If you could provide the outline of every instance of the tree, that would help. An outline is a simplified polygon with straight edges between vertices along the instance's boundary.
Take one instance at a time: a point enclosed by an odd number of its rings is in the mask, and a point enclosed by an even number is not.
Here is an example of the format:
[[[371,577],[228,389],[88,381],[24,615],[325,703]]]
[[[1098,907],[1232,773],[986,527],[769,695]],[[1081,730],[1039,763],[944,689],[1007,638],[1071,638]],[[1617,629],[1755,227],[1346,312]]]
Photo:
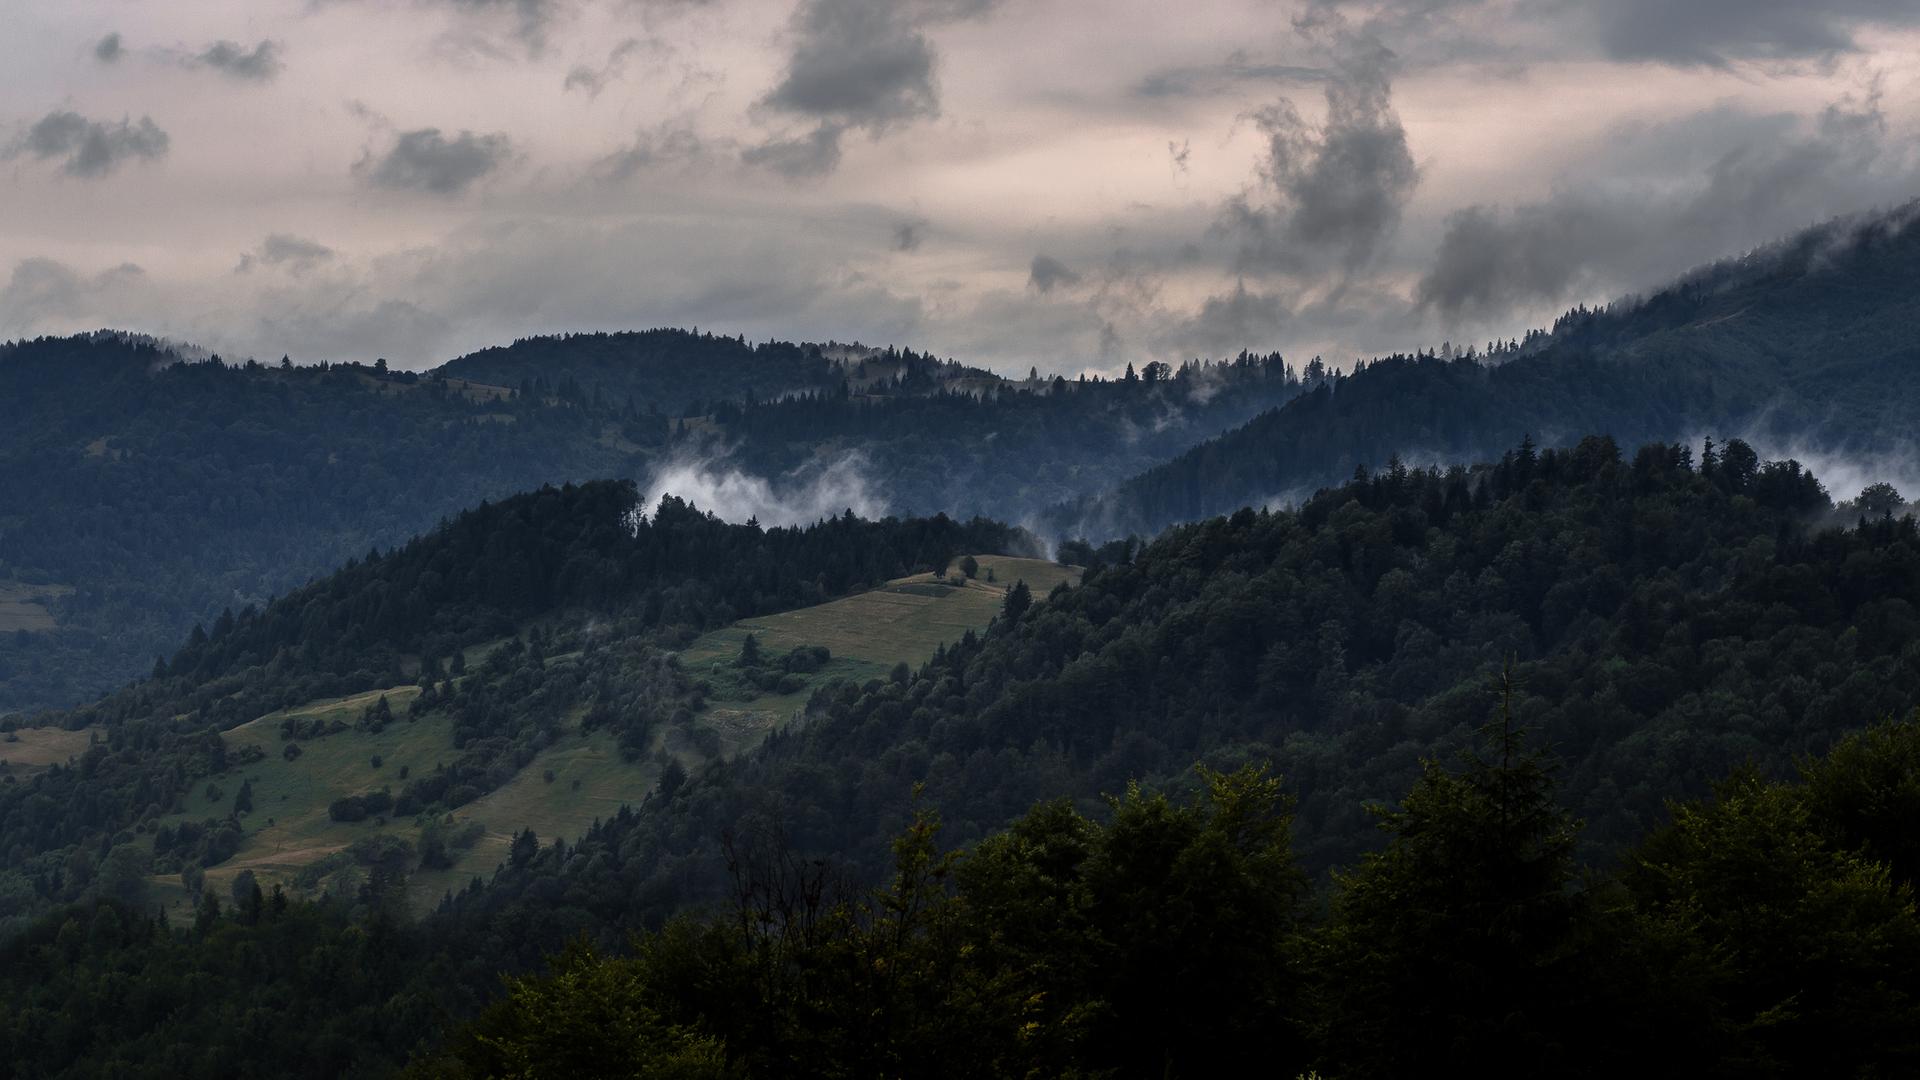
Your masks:
[[[1555,804],[1549,768],[1527,747],[1512,714],[1511,671],[1502,678],[1500,716],[1480,730],[1479,747],[1455,773],[1430,760],[1399,808],[1377,810],[1388,847],[1365,857],[1355,872],[1336,875],[1338,890],[1323,938],[1326,962],[1321,981],[1320,1031],[1330,1074],[1357,1077],[1395,1077],[1425,1072],[1506,1076],[1555,1074],[1568,1067],[1585,975],[1581,945],[1587,901],[1572,889],[1575,822]]]
[[[637,1080],[699,1080],[729,1076],[722,1045],[716,1039],[668,1021],[650,1004],[644,962],[635,958],[603,958],[580,938],[555,959],[547,976],[512,980],[506,997],[461,1031],[438,1061],[421,1063],[407,1074],[424,1077],[469,1076],[552,1080],[585,1077]]]
[[[252,787],[250,779],[244,779],[236,794],[232,812],[236,815],[251,812],[254,808]]]
[[[1031,591],[1023,579],[1017,581],[1007,592],[1003,602],[1002,617],[1010,622],[1018,621],[1023,614],[1031,607],[1032,601]]]
[[[1907,505],[1907,501],[1890,483],[1878,482],[1864,488],[1855,501],[1860,513],[1871,519],[1899,516]]]
[[[756,668],[760,666],[763,658],[757,636],[752,633],[748,633],[743,640],[737,662],[737,666],[744,668]]]
[[[677,758],[669,758],[663,767],[658,783],[658,789],[663,799],[670,799],[687,782],[688,776],[685,768]]]
[[[978,562],[973,555],[965,555],[959,561],[958,566],[961,573],[966,577],[970,579],[975,577],[979,570]]]

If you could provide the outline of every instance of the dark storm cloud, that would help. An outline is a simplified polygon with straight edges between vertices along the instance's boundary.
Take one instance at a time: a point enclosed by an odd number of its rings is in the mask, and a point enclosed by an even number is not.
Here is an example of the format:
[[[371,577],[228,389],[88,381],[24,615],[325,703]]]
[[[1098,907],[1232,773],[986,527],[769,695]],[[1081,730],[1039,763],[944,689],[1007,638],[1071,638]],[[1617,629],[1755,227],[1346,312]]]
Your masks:
[[[434,127],[399,133],[390,149],[376,159],[370,155],[355,165],[354,171],[375,185],[398,190],[415,190],[440,195],[458,195],[478,180],[501,167],[512,157],[512,146],[506,134],[479,134],[464,130],[450,140]]]
[[[97,60],[104,63],[113,63],[120,59],[124,54],[121,36],[118,32],[110,32],[101,38],[96,44],[93,51]]]
[[[236,79],[265,82],[273,79],[283,68],[278,45],[269,40],[262,40],[250,50],[233,41],[222,40],[214,43],[189,61],[192,66],[209,68]]]
[[[1273,202],[1263,205],[1245,196],[1230,202],[1221,223],[1241,240],[1238,270],[1245,272],[1311,272],[1323,256],[1333,256],[1348,274],[1367,264],[1397,224],[1419,178],[1404,128],[1390,100],[1393,54],[1371,38],[1347,36],[1337,47],[1338,57],[1325,82],[1326,119],[1317,127],[1307,124],[1289,99],[1256,110],[1252,117],[1268,143],[1258,171]]]
[[[1818,59],[1856,50],[1855,33],[1863,27],[1878,25],[1920,26],[1920,6],[1909,0],[1628,0],[1607,0],[1591,5],[1593,17],[1599,20],[1602,46],[1613,59],[1657,61],[1670,64],[1721,66],[1740,60],[1797,60]]]
[[[813,130],[802,135],[774,137],[742,155],[748,164],[766,167],[792,178],[819,176],[835,170],[841,158],[841,138],[856,129],[876,138],[898,127],[940,115],[936,52],[923,31],[933,25],[980,16],[993,8],[998,0],[803,0],[793,18],[793,47],[780,80],[760,102],[762,109],[814,122]]]
[[[1890,146],[1878,96],[1842,99],[1812,118],[1754,116],[1719,108],[1675,124],[1620,135],[1610,155],[1630,170],[1643,159],[1678,164],[1690,148],[1721,143],[1688,183],[1677,186],[1668,174],[1643,183],[1588,173],[1587,183],[1562,183],[1546,200],[1507,209],[1475,205],[1452,214],[1433,261],[1415,289],[1418,303],[1449,318],[1498,317],[1525,305],[1564,301],[1579,293],[1650,283],[1701,262],[1764,242],[1823,217],[1903,200],[1920,180],[1920,161]]]
[[[1041,293],[1048,293],[1057,287],[1070,287],[1082,281],[1082,276],[1057,258],[1044,254],[1035,255],[1031,263],[1029,281],[1030,287]]]
[[[332,259],[335,253],[332,249],[314,241],[284,233],[274,233],[268,235],[254,251],[243,254],[237,270],[244,273],[256,264],[274,267],[284,267],[297,275]]]
[[[155,160],[165,156],[169,147],[169,136],[145,115],[137,123],[124,118],[116,122],[93,121],[75,112],[62,110],[50,113],[35,123],[8,154],[9,158],[24,154],[40,160],[63,159],[63,171],[72,176],[90,178],[104,176],[131,159]]]

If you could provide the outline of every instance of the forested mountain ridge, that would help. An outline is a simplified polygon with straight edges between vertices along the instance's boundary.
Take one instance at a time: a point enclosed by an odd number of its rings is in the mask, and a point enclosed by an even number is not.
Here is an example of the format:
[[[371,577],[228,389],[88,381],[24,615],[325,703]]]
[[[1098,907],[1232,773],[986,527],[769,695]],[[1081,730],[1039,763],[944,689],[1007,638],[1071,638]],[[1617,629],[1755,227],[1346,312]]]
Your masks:
[[[1351,475],[1356,467],[1384,468],[1393,458],[1420,464],[1490,459],[1529,433],[1543,445],[1566,445],[1591,432],[1608,432],[1622,444],[1736,434],[1773,453],[1915,457],[1911,421],[1920,403],[1920,202],[1889,215],[1833,221],[1748,255],[1704,268],[1657,292],[1596,310],[1578,309],[1558,319],[1552,331],[1478,350],[1388,356],[1314,383],[1313,391],[1097,496],[1068,501],[1040,519],[1050,531],[1101,538],[1156,530],[1247,505],[1295,501]]]
[[[185,360],[177,350],[128,335],[105,333],[0,345],[0,394],[11,407],[0,441],[0,713],[73,704],[144,671],[194,625],[289,590],[374,546],[394,546],[475,503],[552,483],[621,476],[652,484],[669,465],[691,465],[722,480],[742,474],[775,502],[793,488],[808,489],[812,516],[838,515],[852,498],[817,481],[824,462],[862,479],[866,512],[1028,515],[1067,495],[1099,489],[1298,392],[1298,382],[1278,357],[1247,357],[1107,382],[1014,381],[898,350],[828,351],[670,331],[533,340],[450,368],[503,380],[500,386],[443,372],[421,375],[355,363],[310,366]],[[834,372],[828,385],[755,405],[766,369]],[[629,357],[626,339],[644,342],[647,352]]]
[[[1882,1056],[1907,999],[1812,1008],[1767,1027],[1771,995],[1800,984],[1904,970],[1912,900],[1855,852],[1861,834],[1907,875],[1906,849],[1864,810],[1882,797],[1831,785],[1810,810],[1752,779],[1623,861],[1621,853],[1667,821],[1666,800],[1701,793],[1738,765],[1785,777],[1796,760],[1920,699],[1920,530],[1890,513],[1835,530],[1826,493],[1794,462],[1762,463],[1744,443],[1621,451],[1593,437],[1564,453],[1523,445],[1488,468],[1384,471],[1325,492],[1292,513],[1244,512],[1173,530],[1138,552],[1115,544],[1081,582],[1034,606],[1012,602],[985,636],[968,636],[917,671],[818,691],[801,724],[562,843],[522,834],[491,881],[465,889],[412,930],[393,901],[391,868],[320,908],[243,895],[231,920],[209,907],[191,932],[158,929],[110,906],[55,916],[8,955],[27,973],[85,959],[58,981],[23,976],[5,991],[37,1010],[91,1008],[95,967],[205,972],[204,986],[250,986],[244,942],[352,960],[352,978],[273,977],[284,1002],[326,997],[328,1022],[304,1030],[277,1006],[255,1018],[291,1042],[178,1037],[227,1007],[179,982],[132,1017],[62,1029],[70,1061],[141,1061],[164,1042],[203,1056],[335,1073],[392,1067],[436,1016],[464,1013],[493,993],[499,970],[528,971],[581,934],[606,949],[676,913],[730,904],[729,857],[752,880],[830,862],[859,893],[901,859],[894,887],[920,890],[878,912],[931,912],[950,881],[915,813],[938,812],[942,844],[977,845],[1012,876],[956,879],[997,925],[1040,927],[1044,940],[992,938],[938,963],[1015,948],[1060,961],[1015,967],[932,1012],[860,1012],[881,988],[842,985],[844,953],[814,954],[867,922],[794,924],[794,963],[822,962],[756,1025],[677,994],[779,992],[719,938],[668,934],[633,962],[687,964],[647,1002],[744,1054],[797,1054],[826,1068],[857,1044],[937,1064],[926,1038],[977,1009],[1005,1000],[1059,1052],[1104,1060],[1121,1044],[1095,1032],[1130,1031],[1177,1073],[1272,1042],[1275,983],[1244,960],[1279,957],[1285,934],[1230,950],[1258,1022],[1208,1008],[1220,1038],[1188,1043],[1124,1016],[1169,1015],[1166,993],[1212,985],[1207,951],[1167,956],[1150,943],[1181,940],[1155,904],[1101,900],[1178,890],[1170,867],[1211,868],[1271,899],[1375,846],[1367,803],[1399,800],[1464,832],[1400,831],[1410,849],[1345,885],[1329,926],[1355,935],[1310,949],[1316,990],[1348,1018],[1329,1033],[1291,1032],[1302,1065],[1342,1060],[1355,1075],[1395,1074],[1353,1024],[1419,1023],[1455,1032],[1459,987],[1428,1000],[1390,990],[1408,978],[1453,978],[1419,963],[1439,945],[1485,931],[1480,893],[1450,893],[1422,862],[1480,852],[1485,791],[1529,790],[1526,833],[1488,867],[1487,889],[1524,888],[1534,901],[1571,887],[1575,835],[1541,778],[1462,789],[1420,762],[1465,744],[1501,701],[1487,693],[1510,670],[1504,711],[1559,761],[1559,803],[1587,821],[1577,845],[1595,867],[1622,866],[1652,937],[1625,937],[1604,890],[1526,932],[1541,979],[1575,955],[1627,963],[1502,998],[1550,1027],[1595,1016],[1581,1011],[1619,985],[1666,987],[1682,1005],[1646,1009],[1688,1033],[1690,1062],[1729,1053],[1812,1061],[1823,1025],[1856,1026],[1849,1052]],[[300,670],[310,628],[318,671],[392,662],[379,612],[435,634],[489,631],[456,598],[497,578],[475,576],[421,609],[404,601],[435,574],[432,540],[351,568],[273,616],[238,617],[93,714],[117,734],[74,769],[33,783],[55,805],[97,807],[161,747],[139,733],[172,729],[181,765],[205,756],[200,723],[227,699]],[[594,586],[627,530],[577,527],[568,507],[628,506],[616,485],[544,492],[456,523],[448,536],[516,536],[500,515],[525,523],[536,590]],[[1775,911],[1760,922],[1699,922],[1699,896],[1736,863],[1850,915],[1820,926]],[[875,545],[918,556],[994,538],[936,522],[867,525],[865,534],[792,540],[779,565]],[[93,880],[60,895],[90,900],[148,841],[136,827],[83,846],[109,858],[40,861],[18,882]],[[1248,763],[1270,762],[1297,808],[1243,785],[1201,794],[1191,815],[1155,801],[1192,792],[1195,760],[1231,775]],[[1803,972],[1778,941],[1886,929],[1823,974]],[[695,553],[752,532],[668,507],[657,516]],[[623,1002],[635,983],[593,984],[594,968],[567,961],[547,993]],[[1075,1013],[1067,987],[1024,980],[1096,971],[1105,1006]],[[1438,936],[1381,937],[1412,900]],[[1558,1028],[1548,1043],[1485,1043],[1566,1067]],[[1105,954],[1145,962],[1141,983],[1083,959]],[[937,951],[973,932],[909,924]],[[54,824],[28,795],[0,820]],[[854,1037],[853,1014],[893,1018],[852,1043],[806,1041]],[[1900,784],[1897,753],[1861,782]],[[1522,864],[1547,874],[1545,892],[1505,874]],[[315,602],[367,628],[353,633],[309,610]],[[1710,911],[1748,910],[1716,892]],[[537,738],[543,712],[517,710]]]

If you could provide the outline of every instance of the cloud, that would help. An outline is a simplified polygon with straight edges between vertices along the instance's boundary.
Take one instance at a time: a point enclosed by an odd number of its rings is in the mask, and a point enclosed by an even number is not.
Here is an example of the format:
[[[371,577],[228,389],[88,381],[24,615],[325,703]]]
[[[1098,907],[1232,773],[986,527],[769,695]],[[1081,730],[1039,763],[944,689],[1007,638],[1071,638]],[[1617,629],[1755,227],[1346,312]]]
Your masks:
[[[128,262],[91,276],[82,275],[61,262],[43,257],[30,257],[17,262],[6,286],[0,289],[0,335],[25,335],[63,320],[86,317],[104,306],[118,306],[145,284],[146,273],[137,265]]]
[[[1241,239],[1237,269],[1243,273],[1312,273],[1318,270],[1317,257],[1332,257],[1349,276],[1370,262],[1397,225],[1420,175],[1391,98],[1392,53],[1372,38],[1342,32],[1336,35],[1335,62],[1324,85],[1326,117],[1317,127],[1305,122],[1292,102],[1284,98],[1251,114],[1267,143],[1259,169],[1267,204],[1247,195],[1230,200],[1221,220],[1224,228]]]
[[[742,160],[796,179],[831,173],[840,163],[842,138],[851,131],[863,131],[875,139],[902,126],[940,115],[940,99],[936,79],[937,55],[924,30],[934,25],[981,16],[992,9],[998,0],[802,0],[792,19],[793,46],[780,81],[759,102],[760,109],[813,122],[812,130],[803,134],[774,136],[745,152]]]
[[[1497,318],[1513,311],[1605,290],[1649,285],[1710,258],[1753,247],[1818,219],[1873,205],[1889,205],[1907,198],[1920,179],[1920,161],[1910,147],[1891,145],[1876,88],[1861,96],[1844,96],[1812,117],[1746,114],[1724,106],[1667,125],[1621,130],[1607,144],[1606,161],[1581,165],[1543,200],[1505,208],[1490,204],[1471,205],[1450,215],[1436,253],[1415,288],[1416,301],[1452,320]],[[1706,152],[1694,176],[1672,175],[1683,154]],[[1607,166],[1629,171],[1627,176],[1607,176]]]
[[[1190,140],[1183,139],[1176,143],[1170,139],[1167,144],[1170,167],[1176,182],[1188,176],[1190,170],[1191,150]]]
[[[316,242],[285,233],[268,234],[255,250],[242,255],[236,272],[246,272],[256,265],[287,268],[293,274],[300,274],[334,258],[335,252],[330,248]]]
[[[886,516],[888,502],[875,491],[866,458],[854,451],[795,470],[776,485],[763,478],[705,461],[677,461],[658,468],[647,483],[648,503],[656,503],[661,495],[676,495],[701,509],[738,524],[755,518],[764,526],[807,525],[851,510],[858,516],[872,520]]]
[[[1030,267],[1029,286],[1042,294],[1048,293],[1057,287],[1070,287],[1081,282],[1082,276],[1057,258],[1044,254],[1038,254],[1033,259]]]
[[[1231,356],[1243,349],[1264,352],[1277,349],[1291,319],[1285,300],[1275,294],[1248,290],[1244,281],[1239,281],[1231,292],[1207,298],[1197,313],[1174,330],[1171,343],[1182,352],[1205,356]]]
[[[512,144],[504,133],[480,134],[464,130],[449,141],[438,128],[426,128],[400,133],[391,147],[377,159],[369,155],[356,164],[353,171],[377,186],[398,190],[414,190],[440,195],[458,195],[474,183],[504,165],[512,156]]]
[[[647,48],[656,51],[664,51],[664,47],[656,42],[644,42],[635,38],[627,38],[615,46],[609,53],[604,63],[597,68],[584,64],[576,64],[569,72],[563,81],[563,91],[583,90],[590,98],[597,98],[607,85],[621,77],[624,72],[627,60],[634,52]]]
[[[686,164],[701,161],[711,156],[711,150],[706,141],[687,124],[664,121],[654,128],[637,133],[634,141],[626,147],[597,161],[591,169],[595,177],[606,183],[619,183],[647,170],[666,165]]]
[[[260,82],[271,81],[283,68],[279,46],[269,40],[262,40],[250,50],[235,42],[221,39],[187,61],[192,66],[210,68],[235,79]]]
[[[1199,97],[1222,93],[1246,82],[1316,82],[1326,77],[1324,69],[1310,66],[1253,61],[1244,50],[1235,50],[1221,63],[1165,68],[1147,75],[1132,86],[1132,94],[1147,98]]]
[[[1671,65],[1725,67],[1740,61],[1817,61],[1857,50],[1856,31],[1872,26],[1920,26],[1920,8],[1905,0],[1698,0],[1607,0],[1589,5],[1591,17],[1598,23],[1600,41],[1608,56],[1618,60],[1659,62]]]
[[[790,179],[814,178],[830,173],[836,169],[841,159],[840,140],[845,128],[831,123],[822,123],[808,134],[793,138],[773,139],[743,151],[742,159],[747,165],[767,168]]]
[[[121,36],[117,31],[104,35],[96,44],[93,51],[96,59],[103,63],[113,63],[119,60],[124,54]]]
[[[117,122],[93,121],[75,112],[62,110],[50,113],[32,125],[24,137],[8,153],[9,158],[24,154],[40,160],[63,158],[63,172],[76,177],[93,178],[107,175],[129,160],[157,160],[167,155],[170,139],[147,115],[134,122],[124,118]]]
[[[899,252],[916,252],[923,244],[928,223],[923,218],[896,223],[892,230],[892,249]]]

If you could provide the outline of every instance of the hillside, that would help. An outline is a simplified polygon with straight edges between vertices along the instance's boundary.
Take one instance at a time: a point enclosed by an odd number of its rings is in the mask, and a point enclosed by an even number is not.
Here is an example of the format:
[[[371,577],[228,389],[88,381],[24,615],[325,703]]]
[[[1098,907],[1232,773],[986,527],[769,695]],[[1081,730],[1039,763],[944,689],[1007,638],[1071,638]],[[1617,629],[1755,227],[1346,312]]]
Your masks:
[[[620,484],[544,492],[470,513],[429,539],[359,565],[182,650],[160,676],[66,719],[104,733],[78,764],[0,788],[10,861],[4,896],[106,902],[28,929],[22,962],[49,964],[60,921],[91,920],[101,965],[145,954],[208,970],[209,986],[253,986],[228,947],[365,949],[352,981],[276,980],[276,993],[327,999],[329,1023],[309,1034],[263,1016],[316,1063],[277,1067],[376,1074],[496,993],[500,971],[530,971],[580,935],[608,950],[670,917],[746,903],[804,903],[809,881],[922,889],[889,866],[923,867],[929,891],[849,919],[769,926],[876,927],[983,879],[942,877],[923,815],[939,815],[939,843],[1002,853],[1016,877],[977,902],[1016,904],[996,920],[1078,934],[1063,912],[1148,912],[1098,875],[1144,873],[1141,896],[1168,895],[1153,842],[1091,859],[1083,887],[1060,877],[1067,852],[1108,835],[1193,843],[1208,826],[1171,808],[1240,794],[1283,816],[1289,890],[1344,865],[1381,878],[1373,942],[1412,896],[1459,934],[1486,930],[1472,902],[1436,886],[1423,858],[1456,872],[1490,827],[1425,760],[1467,747],[1495,709],[1548,756],[1524,759],[1528,814],[1553,824],[1553,886],[1529,896],[1572,895],[1574,855],[1671,922],[1631,949],[1680,947],[1774,965],[1776,929],[1728,942],[1686,915],[1669,877],[1638,878],[1628,848],[1668,861],[1746,859],[1795,890],[1840,880],[1896,934],[1908,934],[1881,870],[1848,869],[1855,836],[1873,836],[1902,867],[1911,847],[1833,803],[1838,840],[1795,817],[1741,817],[1799,762],[1920,699],[1920,530],[1910,516],[1830,528],[1833,505],[1813,475],[1733,442],[1696,457],[1688,447],[1651,445],[1628,456],[1597,436],[1566,452],[1522,446],[1491,467],[1390,471],[1319,494],[1293,513],[1242,512],[1175,530],[1078,580],[1055,568],[1045,604],[1024,606],[1007,590],[989,626],[878,676],[871,640],[913,650],[918,614],[984,590],[1027,565],[981,558],[974,582],[923,576],[1013,536],[982,524],[832,522],[804,532],[727,526],[667,503],[633,532]],[[151,902],[150,874],[196,877],[195,867],[239,898],[231,921],[202,898],[191,931],[122,930],[116,902]],[[1648,976],[1653,955],[1616,948],[1608,977],[1702,999],[1649,1014],[1685,1026],[1693,1008],[1752,1010],[1740,987],[1804,985],[1800,968],[1697,985]],[[1454,845],[1419,855],[1418,829],[1398,871],[1362,857],[1382,839],[1365,807],[1407,794],[1406,811],[1456,814]],[[697,717],[794,710],[754,751],[684,760],[664,739],[740,748]],[[867,575],[880,589],[780,614],[816,572],[835,583],[848,558],[866,566],[922,561],[921,575]],[[123,1037],[105,1017],[81,1042],[162,1038],[224,1008],[213,993]],[[567,778],[623,769],[644,796],[611,813],[589,808]],[[671,929],[639,955],[702,969],[729,954],[713,939]],[[360,840],[286,874],[245,844],[331,846],[319,833],[346,827]],[[556,831],[494,835],[489,799],[551,805]],[[367,788],[321,822],[296,784],[343,775]],[[454,888],[414,930],[399,920],[474,864],[500,866],[487,881]],[[1699,797],[1737,768],[1719,803],[1667,828],[1670,800]],[[1045,879],[1083,899],[1014,918]],[[1335,996],[1374,1019],[1425,1015],[1417,997],[1377,1006]],[[1749,1034],[1688,1026],[1705,1061]],[[437,581],[452,554],[483,551],[500,539],[475,572]],[[1761,829],[1756,848],[1723,846],[1698,814],[1722,828]],[[208,1051],[279,1058],[292,1047],[243,1048],[215,1030]],[[1301,1033],[1321,1053],[1367,1055],[1366,1045]],[[1583,940],[1637,941],[1609,914]],[[1802,872],[1763,853],[1776,842],[1814,859]],[[1908,756],[1861,774],[1898,787]],[[293,745],[313,771],[263,768]],[[216,817],[251,775],[250,809]],[[1159,964],[1150,927],[1126,955]],[[1195,761],[1242,780],[1196,785]],[[82,968],[62,1009],[93,1000]],[[897,605],[899,632],[873,634],[878,612]],[[281,825],[271,808],[280,795],[307,808]],[[248,890],[263,879],[294,884],[270,901]],[[462,750],[429,773],[423,748]],[[1261,764],[1285,779],[1285,800],[1258,778]],[[1218,845],[1190,856],[1225,874]],[[742,1047],[776,1035],[726,1027]],[[1221,842],[1249,841],[1239,812]],[[355,1029],[352,1051],[318,1032]],[[1340,899],[1327,933],[1359,911]],[[333,897],[315,907],[294,898],[308,888]],[[579,833],[559,814],[600,817]],[[1765,1041],[1753,1053],[1812,1053]],[[411,780],[375,780],[406,763]]]
[[[467,506],[547,484],[622,476],[653,488],[695,472],[687,496],[725,498],[730,516],[788,523],[835,514],[857,503],[868,514],[982,513],[1018,521],[1065,497],[1099,490],[1293,395],[1299,385],[1277,356],[1187,366],[1162,378],[1076,383],[1016,382],[907,351],[745,344],[709,335],[653,331],[532,340],[465,358],[425,376],[357,364],[312,366],[195,360],[142,338],[108,333],[0,345],[0,393],[12,410],[0,433],[0,713],[74,705],[144,672],[197,624],[210,627],[222,611],[262,605],[374,547],[396,546]],[[812,372],[796,384],[761,377],[790,370]],[[748,405],[777,383],[788,397]]]
[[[1920,351],[1910,331],[1920,317],[1920,203],[1886,217],[1833,221],[1748,256],[1701,269],[1665,289],[1600,310],[1569,312],[1553,329],[1479,354],[1391,356],[1318,382],[1311,392],[1097,496],[1068,501],[1040,519],[1050,531],[1099,539],[1160,529],[1243,506],[1296,502],[1365,468],[1382,469],[1395,459],[1415,464],[1489,460],[1530,434],[1539,445],[1566,446],[1589,432],[1609,432],[1624,446],[1659,440],[1740,437],[1771,452],[1907,462],[1914,458],[1910,420],[1920,409]]]
[[[40,727],[19,735],[23,770],[0,784],[0,920],[99,885],[93,876],[46,875],[76,851],[99,848],[118,887],[143,892],[150,877],[170,888],[213,867],[218,881],[245,870],[307,890],[348,887],[416,841],[427,824],[458,837],[400,861],[439,874],[422,881],[423,902],[493,866],[507,838],[531,825],[569,836],[648,792],[671,762],[689,771],[753,745],[800,707],[821,679],[892,668],[984,625],[1006,584],[917,580],[974,551],[982,568],[1060,579],[1063,571],[995,554],[1030,546],[1030,536],[988,521],[832,519],[801,530],[726,524],[668,496],[646,514],[631,483],[603,482],[538,491],[474,509],[400,549],[369,557],[263,607],[224,615],[136,684],[50,721],[79,735],[78,752]],[[679,650],[737,622],[810,607],[773,634],[805,642],[718,678],[681,660]],[[856,594],[906,589],[919,610],[891,636],[857,638],[848,627],[871,623]],[[382,829],[337,829],[377,819]]]
[[[1071,570],[1037,560],[981,553],[979,577],[956,587],[934,572],[909,575],[827,603],[747,618],[658,655],[693,681],[685,720],[654,727],[636,744],[589,720],[590,706],[566,708],[547,743],[496,788],[430,820],[446,839],[441,859],[404,867],[411,904],[421,912],[506,860],[513,837],[526,830],[550,840],[577,841],[593,825],[657,791],[669,761],[687,775],[753,748],[804,709],[813,692],[833,682],[884,679],[900,664],[921,665],[939,648],[986,629],[1014,581],[1045,591],[1076,576]],[[231,855],[205,871],[204,886],[225,894],[239,875],[299,897],[351,891],[363,883],[368,869],[390,851],[423,856],[422,814],[340,819],[339,802],[403,788],[409,777],[434,773],[462,754],[453,710],[412,709],[423,689],[406,682],[269,712],[220,733],[231,768],[183,797],[176,812],[153,819],[152,828],[175,830],[229,814],[243,786],[250,808],[236,815],[238,841]],[[20,748],[0,744],[0,757],[25,775],[84,753],[91,731],[30,730]],[[541,676],[549,681],[594,669],[596,659],[570,648],[580,637],[550,618],[529,624],[549,645]],[[487,658],[518,641],[506,638],[463,649],[463,667],[476,673],[448,679],[452,692],[487,678]],[[151,878],[152,894],[178,918],[190,918],[196,898],[169,873]],[[739,657],[749,634],[770,660],[764,666],[743,666]],[[378,725],[362,722],[382,702],[404,720]],[[623,643],[589,635],[595,650],[621,647]]]

